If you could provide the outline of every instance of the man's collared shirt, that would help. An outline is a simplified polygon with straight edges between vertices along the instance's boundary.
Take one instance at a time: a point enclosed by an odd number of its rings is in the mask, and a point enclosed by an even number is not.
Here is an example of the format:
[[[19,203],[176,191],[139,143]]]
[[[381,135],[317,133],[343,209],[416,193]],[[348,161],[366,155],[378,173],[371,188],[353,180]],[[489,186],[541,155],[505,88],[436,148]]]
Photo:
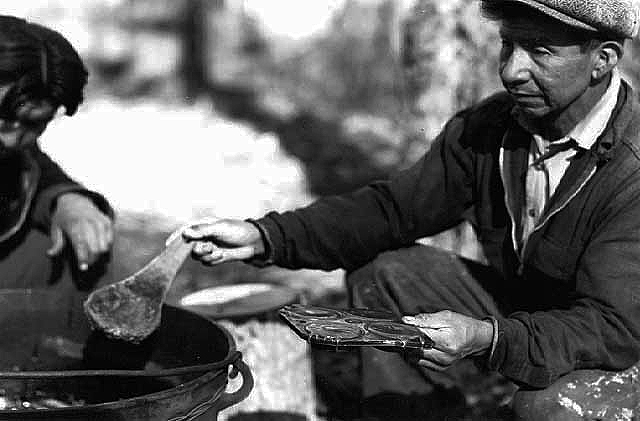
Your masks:
[[[602,97],[589,113],[576,125],[566,137],[556,140],[553,144],[575,141],[575,146],[563,151],[559,152],[539,163],[535,163],[548,149],[552,142],[543,138],[537,134],[533,134],[529,152],[529,164],[526,176],[525,187],[525,198],[521,212],[520,226],[517,232],[518,247],[522,251],[529,237],[539,222],[550,199],[558,186],[572,159],[580,149],[589,150],[604,131],[615,107],[621,82],[621,78],[618,70],[614,69],[609,87]]]

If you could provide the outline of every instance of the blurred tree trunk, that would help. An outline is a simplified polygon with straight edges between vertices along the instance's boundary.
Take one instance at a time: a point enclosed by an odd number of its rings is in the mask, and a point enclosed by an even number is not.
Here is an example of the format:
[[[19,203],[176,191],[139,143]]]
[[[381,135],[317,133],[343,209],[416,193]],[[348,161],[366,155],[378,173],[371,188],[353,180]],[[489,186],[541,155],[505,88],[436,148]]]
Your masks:
[[[403,26],[402,56],[405,72],[408,100],[413,120],[413,129],[419,139],[430,141],[439,131],[443,125],[456,111],[474,104],[489,93],[498,89],[497,66],[497,54],[499,45],[496,32],[489,23],[479,18],[478,0],[416,0],[407,17]]]
[[[411,118],[405,154],[410,162],[422,154],[447,120],[460,110],[477,102],[490,93],[499,89],[497,74],[497,57],[499,46],[497,35],[490,23],[481,19],[476,0],[416,0],[405,21],[402,30],[402,58],[405,71],[406,92]],[[466,223],[452,230],[423,241],[450,250],[476,260],[486,260],[471,225]]]
[[[187,0],[184,5],[183,18],[178,32],[182,42],[182,60],[181,67],[182,79],[184,83],[185,94],[188,99],[192,100],[197,97],[199,93],[205,89],[207,84],[207,59],[206,20],[207,0]],[[216,1],[221,3],[221,0]]]
[[[638,94],[640,83],[640,38],[637,37],[627,43],[626,51],[621,64],[622,72],[626,80],[632,84]]]

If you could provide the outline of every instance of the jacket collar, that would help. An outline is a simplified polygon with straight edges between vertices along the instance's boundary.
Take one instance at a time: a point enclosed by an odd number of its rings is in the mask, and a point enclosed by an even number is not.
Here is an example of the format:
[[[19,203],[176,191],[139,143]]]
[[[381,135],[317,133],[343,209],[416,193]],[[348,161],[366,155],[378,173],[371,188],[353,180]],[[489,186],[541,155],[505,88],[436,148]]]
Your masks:
[[[618,69],[614,69],[611,75],[611,79],[608,87],[604,94],[588,114],[569,132],[568,137],[575,140],[581,148],[588,150],[592,148],[600,136],[604,132],[616,106],[621,85],[621,78]]]
[[[626,82],[622,81],[617,97],[616,105],[604,131],[589,151],[582,151],[578,153],[571,163],[554,194],[548,204],[540,221],[529,238],[527,246],[520,256],[522,261],[526,259],[527,251],[534,249],[538,239],[536,232],[556,213],[563,209],[580,191],[596,172],[598,168],[610,161],[613,157],[633,116],[634,101],[632,89]],[[513,119],[505,134],[500,154],[500,168],[505,194],[505,204],[511,218],[513,244],[514,250],[518,250],[517,244],[517,219],[521,211],[524,198],[524,177],[527,169],[529,148],[532,136]]]
[[[596,143],[591,149],[591,153],[597,157],[598,163],[600,165],[604,164],[612,159],[617,148],[622,141],[625,133],[630,125],[634,114],[635,106],[635,94],[630,85],[626,81],[622,80],[620,89],[618,93],[617,103],[613,113],[612,117],[609,121],[605,130]]]

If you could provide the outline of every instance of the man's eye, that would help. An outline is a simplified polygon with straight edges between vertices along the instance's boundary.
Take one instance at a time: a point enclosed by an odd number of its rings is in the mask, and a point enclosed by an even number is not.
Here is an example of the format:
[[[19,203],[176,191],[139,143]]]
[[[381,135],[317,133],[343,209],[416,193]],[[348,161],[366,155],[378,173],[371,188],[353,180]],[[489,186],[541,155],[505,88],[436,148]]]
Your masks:
[[[528,50],[537,55],[547,55],[551,54],[549,49],[543,46],[537,45],[530,45],[526,46],[527,49]]]

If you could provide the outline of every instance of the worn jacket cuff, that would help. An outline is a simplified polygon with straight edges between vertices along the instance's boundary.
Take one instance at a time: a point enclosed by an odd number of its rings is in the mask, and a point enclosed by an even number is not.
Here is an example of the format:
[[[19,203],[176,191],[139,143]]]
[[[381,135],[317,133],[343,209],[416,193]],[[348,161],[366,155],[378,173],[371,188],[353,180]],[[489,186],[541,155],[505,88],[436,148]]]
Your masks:
[[[264,247],[264,254],[257,256],[255,256],[250,259],[245,260],[244,262],[258,267],[263,267],[268,266],[273,264],[273,246],[268,232],[266,228],[259,222],[253,219],[246,219],[245,221],[252,224],[257,228],[260,233],[261,239],[263,243]]]
[[[490,356],[488,365],[489,369],[496,371],[501,371],[507,359],[507,355],[510,351],[509,348],[510,342],[512,343],[514,337],[513,326],[511,326],[512,321],[509,321],[505,318],[495,318],[497,327],[498,327],[497,332],[494,332],[495,344],[492,344],[492,351]]]
[[[483,319],[492,323],[493,329],[493,334],[489,352],[487,360],[487,365],[490,366],[494,356],[496,349],[498,341],[499,333],[499,324],[497,318],[492,316],[490,316]]]
[[[255,222],[263,234],[266,241],[265,248],[268,244],[269,252],[269,256],[268,261],[272,264],[281,264],[284,260],[286,255],[285,250],[285,235],[279,224],[276,221],[271,215],[277,215],[276,211],[270,213],[261,218],[256,220]]]
[[[525,384],[531,387],[538,388],[546,387],[553,382],[554,379],[558,377],[556,373],[546,365],[533,364],[529,359],[529,341],[528,332],[525,326],[518,320],[514,318],[497,318],[498,330],[498,335],[495,350],[489,362],[489,369],[497,371],[517,384]]]

